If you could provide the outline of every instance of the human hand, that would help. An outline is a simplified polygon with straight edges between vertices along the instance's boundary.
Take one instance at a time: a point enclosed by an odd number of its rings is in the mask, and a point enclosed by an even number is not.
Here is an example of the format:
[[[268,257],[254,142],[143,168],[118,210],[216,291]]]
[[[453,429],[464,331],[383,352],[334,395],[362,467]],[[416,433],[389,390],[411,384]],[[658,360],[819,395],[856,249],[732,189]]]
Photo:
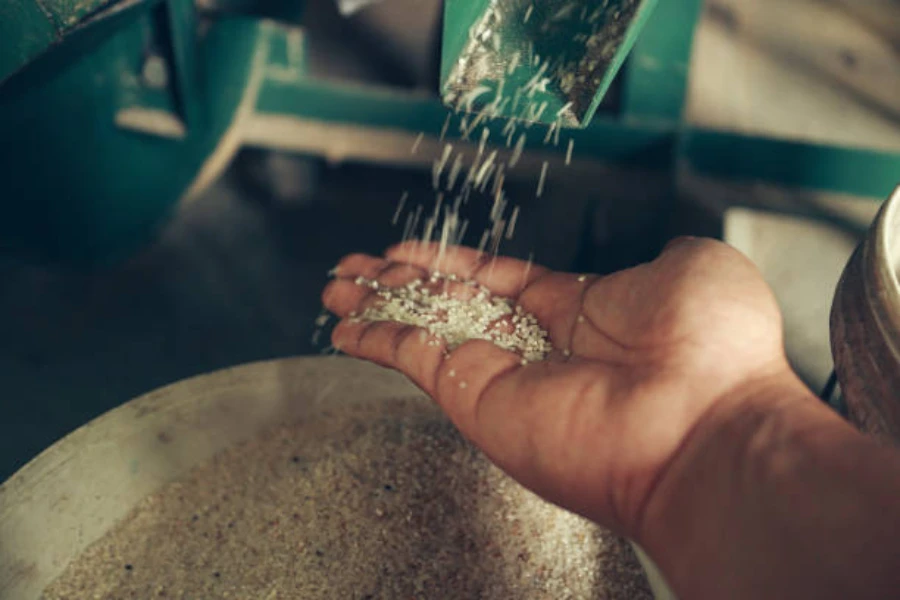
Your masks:
[[[333,333],[333,344],[345,352],[401,371],[437,401],[461,432],[513,477],[547,499],[590,518],[617,532],[639,540],[644,511],[665,471],[700,424],[716,412],[738,410],[742,401],[773,382],[800,385],[789,369],[783,350],[780,314],[772,294],[751,262],[725,244],[710,240],[684,238],[670,244],[656,261],[604,277],[558,273],[509,258],[497,258],[495,262],[471,249],[453,248],[438,262],[437,246],[410,243],[391,249],[383,259],[355,254],[344,259],[323,295],[324,304],[343,319]],[[382,286],[396,287],[434,270],[481,282],[496,295],[512,298],[540,321],[556,348],[570,350],[569,356],[557,352],[547,360],[522,366],[520,357],[485,341],[470,341],[446,354],[444,347],[424,344],[416,328],[388,322],[368,323],[345,318],[352,312],[359,312],[376,299],[371,289],[353,283],[358,276],[378,280]]]

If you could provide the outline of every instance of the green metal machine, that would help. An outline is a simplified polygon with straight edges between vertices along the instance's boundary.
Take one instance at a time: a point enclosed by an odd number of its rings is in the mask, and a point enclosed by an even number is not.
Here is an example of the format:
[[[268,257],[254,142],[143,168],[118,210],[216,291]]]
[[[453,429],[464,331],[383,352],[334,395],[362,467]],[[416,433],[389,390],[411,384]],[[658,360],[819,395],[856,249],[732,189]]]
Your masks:
[[[536,122],[535,128],[569,127],[580,157],[619,165],[666,170],[687,169],[716,176],[885,197],[900,173],[900,155],[858,149],[829,147],[689,128],[682,120],[692,39],[702,0],[546,0],[445,0],[440,89],[430,96],[404,89],[337,82],[310,75],[303,12],[294,1],[295,18],[288,22],[250,16],[243,0],[4,0],[0,12],[0,248],[39,261],[93,264],[123,258],[150,241],[178,204],[218,177],[241,146],[250,145],[324,156],[427,166],[420,158],[410,157],[409,146],[421,131],[429,139],[455,135],[468,110],[489,115],[488,127],[500,130],[508,117]]]
[[[530,0],[448,0],[446,4],[442,62],[442,95],[446,104],[466,109],[492,107],[491,115],[548,123],[558,120],[563,126],[578,127],[586,125],[595,114],[640,33],[656,6],[656,0],[568,0],[541,2]]]

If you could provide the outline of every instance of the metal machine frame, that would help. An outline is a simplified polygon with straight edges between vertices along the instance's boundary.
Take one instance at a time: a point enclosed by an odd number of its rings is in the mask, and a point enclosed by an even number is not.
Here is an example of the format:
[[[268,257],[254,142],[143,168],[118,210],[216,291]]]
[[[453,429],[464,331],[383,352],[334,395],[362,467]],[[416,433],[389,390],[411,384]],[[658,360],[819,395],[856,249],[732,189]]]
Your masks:
[[[96,261],[116,257],[148,241],[183,196],[196,192],[222,172],[241,145],[255,145],[343,159],[426,166],[430,159],[410,155],[409,146],[420,132],[435,142],[454,115],[436,98],[402,90],[319,80],[308,74],[302,26],[214,12],[201,20],[193,0],[88,0],[15,0],[0,10],[0,133],[9,183],[0,188],[5,218],[0,220],[0,240],[39,259]],[[731,181],[763,183],[882,199],[900,181],[900,153],[810,143],[718,131],[691,126],[683,120],[694,31],[702,8],[702,0],[660,1],[620,74],[621,96],[616,114],[599,113],[584,130],[570,130],[580,159],[629,167],[691,174]],[[30,38],[5,29],[28,24]],[[57,99],[77,95],[70,107]],[[530,148],[547,151],[536,138]]]

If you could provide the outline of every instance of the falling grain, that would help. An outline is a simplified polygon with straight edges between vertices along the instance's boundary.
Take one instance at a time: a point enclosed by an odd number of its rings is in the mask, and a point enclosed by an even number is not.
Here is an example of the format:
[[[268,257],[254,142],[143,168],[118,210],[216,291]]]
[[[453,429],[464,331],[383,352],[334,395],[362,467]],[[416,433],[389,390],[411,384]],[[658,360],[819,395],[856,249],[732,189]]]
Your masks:
[[[558,127],[558,123],[554,122],[548,129],[548,131],[545,137],[543,142],[545,145],[549,144],[554,134]]]
[[[412,231],[413,213],[408,213],[402,237],[401,239],[401,243],[405,243],[410,238]]]
[[[549,164],[547,161],[543,161],[540,177],[538,184],[536,196],[539,198],[543,195]]]
[[[411,149],[411,154],[415,155],[417,153],[420,146],[424,138],[424,133],[419,133],[417,136]]]
[[[452,115],[448,114],[443,125],[441,130],[439,139],[442,141],[445,139],[451,121]]]
[[[399,218],[404,208],[406,202],[409,196],[409,192],[405,190],[401,196],[392,219],[392,225],[396,226],[398,224]]]
[[[509,222],[508,228],[506,234],[506,239],[510,241],[513,237],[519,215],[520,210],[520,206],[515,206],[510,217]]]
[[[526,135],[523,131],[520,135],[517,141],[511,157],[509,161],[509,167],[511,168],[515,167],[518,163],[522,155],[526,141]]]
[[[463,166],[463,154],[457,154],[449,174],[446,189],[451,192],[455,187],[459,175]]]

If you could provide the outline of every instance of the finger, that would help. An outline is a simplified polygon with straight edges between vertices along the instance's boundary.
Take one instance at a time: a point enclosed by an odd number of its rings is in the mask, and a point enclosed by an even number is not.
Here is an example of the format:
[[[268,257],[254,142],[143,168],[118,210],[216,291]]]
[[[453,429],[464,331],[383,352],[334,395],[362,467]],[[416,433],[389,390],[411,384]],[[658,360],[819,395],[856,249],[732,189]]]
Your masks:
[[[492,343],[480,340],[468,341],[449,353],[444,342],[420,328],[393,322],[369,322],[344,319],[338,324],[332,335],[332,344],[346,354],[401,371],[438,402],[454,422],[466,431],[475,433],[477,429],[478,402],[483,398],[486,389],[504,375],[522,367],[522,358],[517,354],[504,350]]]
[[[521,357],[514,353],[504,350],[492,343],[481,340],[472,340],[462,345],[449,354],[436,377],[435,399],[449,417],[466,436],[473,440],[479,440],[484,434],[479,420],[488,389],[499,381],[512,377],[522,369]]]
[[[696,242],[700,239],[694,236],[677,236],[668,241],[663,248],[661,254],[663,254],[670,250],[671,250],[680,246],[697,243]]]
[[[386,258],[390,260],[412,264],[434,271],[445,273],[451,273],[468,280],[483,261],[483,253],[470,248],[459,246],[450,246],[442,253],[439,244],[417,242],[413,241],[399,244],[388,249],[385,254]]]
[[[352,316],[356,313],[361,313],[376,302],[388,299],[381,296],[381,291],[396,290],[402,288],[412,281],[420,281],[422,290],[427,290],[434,295],[443,294],[460,299],[468,299],[478,294],[481,289],[462,282],[436,278],[430,279],[427,273],[420,268],[410,265],[385,261],[374,262],[380,260],[369,257],[365,257],[369,259],[365,265],[358,262],[353,266],[369,273],[381,272],[375,279],[367,279],[361,275],[354,277],[356,270],[346,269],[346,275],[332,281],[325,287],[322,296],[323,304],[327,309],[341,317]]]
[[[428,273],[423,269],[413,265],[397,263],[385,259],[362,254],[354,254],[342,259],[336,268],[335,273],[338,278],[354,280],[360,278],[369,281],[377,281],[382,285],[394,287],[404,285],[413,279],[425,277]]]
[[[414,266],[394,263],[382,259],[361,255],[357,255],[339,265],[342,275],[328,284],[323,291],[322,300],[326,308],[339,316],[344,317],[354,312],[360,312],[376,300],[376,291],[383,288],[396,288],[401,287],[412,281],[425,277],[424,271]]]
[[[338,349],[352,356],[371,361],[386,367],[398,370],[403,373],[428,394],[435,397],[435,378],[439,367],[444,358],[444,344],[420,328],[393,322],[376,322],[356,321],[344,319],[337,325],[332,335],[332,344]]]
[[[435,400],[463,434],[480,443],[487,442],[495,420],[507,420],[515,414],[502,416],[502,411],[514,409],[511,405],[503,406],[510,400],[497,396],[491,397],[485,392],[491,387],[508,378],[513,378],[522,367],[520,357],[491,343],[479,340],[467,342],[448,354],[443,344],[431,337],[422,329],[391,322],[366,323],[343,320],[333,332],[333,345],[349,355],[368,360],[403,373]],[[492,448],[495,444],[488,442],[487,446]]]
[[[370,288],[356,284],[353,280],[338,279],[331,282],[327,285],[322,295],[322,301],[325,308],[342,318],[353,316],[363,310],[374,293]]]
[[[343,257],[333,271],[336,276],[342,278],[348,278],[363,277],[367,279],[376,279],[388,265],[389,261],[382,258],[378,258],[363,254],[352,254]]]
[[[432,271],[455,275],[460,278],[474,280],[490,289],[495,294],[508,297],[517,297],[521,291],[540,277],[548,273],[547,269],[531,262],[505,257],[494,257],[474,249],[460,246],[447,247],[442,253],[440,244],[435,243],[423,244],[416,242],[408,242],[389,249],[385,256],[390,260],[414,265]]]

